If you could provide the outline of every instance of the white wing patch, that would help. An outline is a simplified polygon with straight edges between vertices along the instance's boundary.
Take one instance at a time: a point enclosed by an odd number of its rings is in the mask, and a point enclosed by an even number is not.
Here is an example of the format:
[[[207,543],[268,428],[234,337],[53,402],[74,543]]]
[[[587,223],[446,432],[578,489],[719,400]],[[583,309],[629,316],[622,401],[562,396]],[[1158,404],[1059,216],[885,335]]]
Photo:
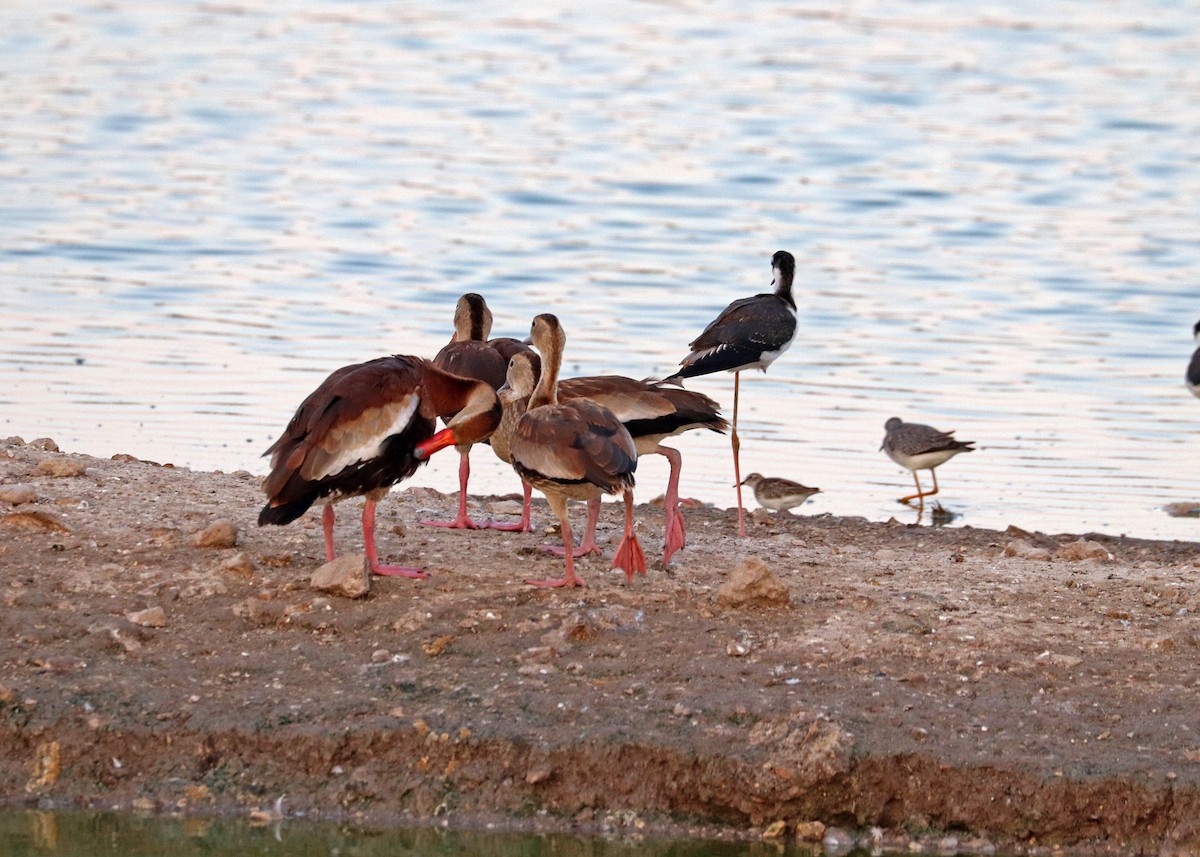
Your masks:
[[[382,453],[383,442],[389,437],[403,431],[410,423],[420,403],[419,395],[411,393],[399,401],[366,411],[355,420],[343,426],[335,426],[323,440],[319,450],[309,457],[302,469],[304,478],[318,480],[337,475],[346,468],[377,457]]]

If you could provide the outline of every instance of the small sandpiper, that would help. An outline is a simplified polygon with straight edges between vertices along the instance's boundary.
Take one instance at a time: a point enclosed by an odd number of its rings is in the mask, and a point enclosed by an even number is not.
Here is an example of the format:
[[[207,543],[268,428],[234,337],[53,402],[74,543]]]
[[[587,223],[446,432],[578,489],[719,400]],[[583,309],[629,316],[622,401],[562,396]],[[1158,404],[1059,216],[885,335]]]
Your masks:
[[[820,492],[819,488],[809,487],[797,482],[783,478],[773,477],[765,477],[758,473],[751,473],[740,483],[751,488],[758,503],[763,507],[778,511],[787,511],[802,504],[815,494]]]
[[[1194,337],[1198,346],[1192,357],[1185,376],[1186,384],[1191,393],[1200,399],[1200,321],[1198,321],[1193,328]]]
[[[939,492],[935,468],[960,453],[974,450],[974,441],[959,441],[954,439],[953,432],[943,432],[927,425],[905,422],[897,417],[892,417],[885,422],[885,436],[881,448],[893,461],[912,472],[917,489],[916,494],[900,498],[898,502],[907,503],[915,499],[919,501],[921,511],[924,497],[935,495]],[[916,471],[922,469],[929,469],[933,477],[933,491],[923,492]]]

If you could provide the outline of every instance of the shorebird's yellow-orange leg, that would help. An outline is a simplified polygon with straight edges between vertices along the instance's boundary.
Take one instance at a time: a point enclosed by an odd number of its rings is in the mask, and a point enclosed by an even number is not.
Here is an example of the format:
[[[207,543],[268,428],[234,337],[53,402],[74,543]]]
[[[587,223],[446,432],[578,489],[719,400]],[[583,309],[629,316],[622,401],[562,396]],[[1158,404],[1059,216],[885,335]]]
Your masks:
[[[916,494],[900,498],[898,502],[907,504],[916,499],[920,501],[920,504],[923,508],[923,498],[937,494],[939,490],[936,478],[936,471],[931,468],[931,473],[933,480],[933,490],[929,492],[923,492],[915,470],[912,473],[917,489]]]

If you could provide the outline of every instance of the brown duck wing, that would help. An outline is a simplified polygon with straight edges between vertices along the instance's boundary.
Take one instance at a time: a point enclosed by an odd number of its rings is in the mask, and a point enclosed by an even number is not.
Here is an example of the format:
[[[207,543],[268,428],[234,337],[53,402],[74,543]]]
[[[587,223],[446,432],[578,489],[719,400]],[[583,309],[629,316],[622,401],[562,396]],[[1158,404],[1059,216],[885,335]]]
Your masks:
[[[452,342],[443,347],[433,360],[434,365],[452,374],[467,378],[484,381],[495,390],[505,383],[508,361],[501,353],[486,342],[474,340]]]
[[[675,411],[673,404],[652,385],[623,376],[588,376],[559,381],[558,394],[560,401],[587,399],[597,403],[608,409],[624,424],[631,420],[648,419],[667,416]]]
[[[285,506],[303,506],[276,513],[294,520],[318,498],[338,493],[347,494],[364,493],[393,484],[414,473],[418,463],[411,455],[413,445],[433,433],[433,420],[421,412],[421,384],[426,363],[418,358],[393,356],[345,367],[332,373],[300,406],[281,438],[267,452],[272,455],[271,470],[263,485],[270,502],[262,515],[274,523],[272,510]]]
[[[590,376],[561,381],[558,388],[560,401],[581,397],[589,399],[607,408],[623,423],[634,438],[663,438],[694,428],[708,428],[718,432],[726,430],[726,421],[720,417],[718,403],[701,393],[655,382],[637,380],[621,376]]]
[[[605,409],[587,400],[579,400],[566,404],[542,406],[527,412],[517,425],[511,443],[512,460],[520,475],[534,484],[545,481],[572,484],[590,483],[611,494],[632,485],[637,455],[633,440],[622,424]]]

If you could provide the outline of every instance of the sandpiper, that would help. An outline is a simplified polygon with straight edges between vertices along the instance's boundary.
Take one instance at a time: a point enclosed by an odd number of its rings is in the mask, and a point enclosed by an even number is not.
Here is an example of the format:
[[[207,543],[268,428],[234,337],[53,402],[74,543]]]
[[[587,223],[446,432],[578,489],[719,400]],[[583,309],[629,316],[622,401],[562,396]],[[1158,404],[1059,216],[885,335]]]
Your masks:
[[[753,490],[756,501],[765,508],[780,511],[787,511],[802,504],[815,494],[820,492],[820,488],[810,487],[788,479],[776,477],[765,477],[758,473],[751,473],[740,483],[748,486]]]
[[[959,441],[954,439],[953,432],[943,432],[927,425],[905,422],[897,417],[892,417],[885,422],[885,436],[881,448],[894,461],[912,472],[917,489],[916,494],[900,498],[898,502],[908,503],[916,498],[923,511],[923,498],[939,493],[935,469],[957,454],[974,450],[974,441]],[[929,469],[933,477],[933,491],[923,493],[916,471],[922,469]]]

